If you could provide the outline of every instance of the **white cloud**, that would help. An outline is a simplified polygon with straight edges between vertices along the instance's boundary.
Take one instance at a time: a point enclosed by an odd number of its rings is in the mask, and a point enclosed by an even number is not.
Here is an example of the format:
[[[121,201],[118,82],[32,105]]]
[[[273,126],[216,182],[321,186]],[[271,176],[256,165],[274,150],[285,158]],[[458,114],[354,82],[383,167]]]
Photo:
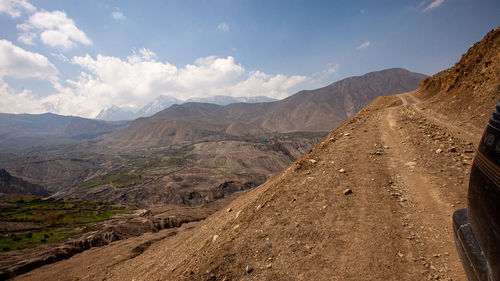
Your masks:
[[[36,11],[36,7],[29,3],[28,1],[24,0],[0,0],[0,14],[4,13],[8,15],[13,18],[17,18],[20,17],[23,11],[28,12],[32,12]]]
[[[333,65],[332,63],[328,63],[327,66],[327,68],[322,72],[325,74],[329,75],[333,74],[337,74],[338,70],[340,65],[338,64]]]
[[[157,55],[152,50],[145,48],[141,48],[138,53],[134,50],[132,55],[128,56],[127,59],[130,63],[136,63],[142,61],[142,60],[147,61],[154,61],[157,59]]]
[[[435,0],[427,6],[423,11],[425,12],[432,9],[436,8],[443,4],[445,0]]]
[[[135,51],[124,60],[116,57],[99,55],[93,57],[89,55],[73,57],[69,61],[83,70],[77,78],[59,82],[57,69],[42,55],[26,51],[5,40],[0,40],[0,85],[2,92],[2,98],[0,104],[0,112],[22,112],[37,113],[49,111],[60,114],[77,115],[87,117],[93,117],[103,108],[113,105],[133,107],[137,109],[161,94],[170,95],[180,99],[186,99],[196,97],[207,97],[216,95],[249,96],[265,95],[270,97],[283,98],[293,93],[294,88],[309,80],[309,77],[297,75],[288,76],[282,74],[270,75],[260,71],[248,72],[230,56],[223,58],[212,56],[199,58],[194,63],[179,67],[167,62],[158,61],[157,55],[151,50],[144,48]],[[1,78],[7,76],[18,78],[35,78],[50,81],[54,89],[53,93],[41,98],[28,90],[16,94]],[[64,61],[69,59],[61,53],[52,53],[52,56]],[[15,103],[11,107],[8,103]]]
[[[229,24],[225,22],[220,23],[217,27],[217,29],[223,31],[227,32],[229,29]]]
[[[259,71],[251,71],[249,74],[247,79],[229,87],[228,90],[235,96],[255,96],[264,95],[269,97],[281,99],[291,95],[290,90],[294,87],[308,80],[308,76],[303,76],[295,75],[288,77],[284,75],[280,74],[272,76]]]
[[[309,80],[307,84],[309,88],[315,88],[324,87],[326,83],[327,84],[328,84],[332,83],[332,79],[331,76],[337,76],[340,65],[338,64],[328,63],[325,67],[325,69],[320,72],[314,73],[312,76],[313,79]]]
[[[364,42],[360,45],[356,47],[356,50],[358,50],[366,48],[370,46],[371,44],[371,42],[370,41],[366,41]]]
[[[32,94],[30,90],[24,90],[18,93],[17,93],[6,83],[0,78],[0,91],[1,95],[0,102],[0,112],[5,113],[12,113],[16,114],[23,113],[43,113],[47,112],[45,107],[36,96]]]
[[[64,54],[60,53],[51,53],[51,55],[59,60],[64,62],[68,62],[70,61]]]
[[[118,20],[125,20],[126,18],[123,13],[123,12],[119,10],[117,10],[115,11],[110,15],[115,19]]]
[[[33,40],[36,36],[34,32],[40,32],[40,38],[43,43],[52,47],[58,47],[64,49],[68,49],[74,47],[78,43],[86,45],[92,45],[92,42],[82,30],[78,29],[71,18],[68,18],[64,11],[53,11],[51,12],[43,10],[32,15],[25,23],[16,25],[18,30],[22,31],[18,37],[21,42],[28,44],[34,44]]]
[[[194,64],[189,64],[179,68],[167,62],[159,62],[155,53],[148,49],[143,48],[134,53],[125,60],[119,58],[99,55],[95,59],[89,55],[81,57],[73,57],[72,62],[85,70],[76,80],[68,81],[71,87],[60,87],[59,94],[46,98],[45,102],[53,105],[56,112],[64,114],[76,114],[89,117],[94,116],[103,108],[113,105],[133,107],[137,109],[161,94],[170,95],[180,99],[186,99],[196,97],[207,97],[217,95],[248,96],[266,95],[271,97],[282,98],[291,94],[291,89],[309,78],[304,76],[269,75],[259,71],[253,71],[245,75],[246,71],[241,65],[236,63],[233,57],[220,58],[212,56],[197,59]]]
[[[40,99],[29,90],[24,90],[17,92],[8,85],[4,80],[5,77],[10,77],[18,79],[27,79],[31,78],[49,81],[54,84],[58,83],[57,75],[58,71],[54,65],[43,55],[36,53],[27,51],[17,46],[6,40],[0,40],[0,92],[1,96],[0,101],[0,112],[15,113],[22,113],[26,112],[33,113],[42,113],[47,111],[43,101]]]
[[[28,45],[35,45],[34,40],[37,36],[36,33],[30,32],[24,32],[19,34],[17,39],[21,42]]]
[[[6,76],[22,79],[27,78],[34,78],[53,81],[57,80],[58,69],[43,55],[36,53],[27,51],[17,46],[6,40],[0,40],[0,79]]]
[[[184,89],[189,89],[192,91],[196,91],[202,94],[198,89],[220,87],[234,80],[244,73],[244,69],[241,65],[235,64],[234,58],[230,56],[226,58],[218,58],[214,56],[208,56],[210,57],[200,58],[196,60],[194,65],[189,64],[179,70],[177,79],[178,85]]]
[[[99,110],[112,104],[137,108],[145,104],[160,94],[168,94],[183,99],[221,94],[227,94],[227,88],[240,76],[244,73],[243,67],[235,63],[232,57],[223,58],[211,57],[197,59],[195,63],[179,68],[167,62],[156,61],[156,55],[149,49],[140,49],[139,53],[135,52],[125,60],[113,57],[98,55],[95,59],[89,55],[82,57],[73,57],[72,62],[86,70],[74,81],[69,81],[73,89],[61,89],[61,94],[53,100],[59,100],[57,107],[58,111],[78,113],[85,116],[94,116]]]

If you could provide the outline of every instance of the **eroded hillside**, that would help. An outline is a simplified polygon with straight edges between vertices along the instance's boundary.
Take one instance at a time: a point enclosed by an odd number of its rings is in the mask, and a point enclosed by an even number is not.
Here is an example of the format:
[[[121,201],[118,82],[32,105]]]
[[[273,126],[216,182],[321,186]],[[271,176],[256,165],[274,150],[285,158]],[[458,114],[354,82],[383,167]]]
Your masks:
[[[196,224],[186,224],[173,235],[165,237],[162,231],[87,251],[63,262],[46,266],[16,278],[20,280],[52,279],[55,275],[60,280],[352,280],[466,280],[456,252],[452,236],[451,215],[454,210],[465,207],[465,202],[469,172],[475,150],[489,114],[500,97],[497,78],[486,79],[482,86],[481,99],[475,99],[465,85],[472,85],[482,73],[494,69],[490,77],[499,77],[497,61],[500,27],[472,47],[459,63],[466,62],[466,69],[477,69],[465,76],[461,70],[452,74],[457,66],[430,78],[437,85],[444,85],[453,80],[454,89],[428,87],[430,82],[423,82],[415,92],[379,98],[331,133],[306,154],[264,184],[239,197],[204,221]],[[133,255],[131,246],[149,242],[148,248],[138,255]],[[484,50],[481,60],[472,59],[478,49]],[[435,102],[441,95],[444,102]],[[449,110],[442,110],[445,103]],[[483,61],[492,61],[487,66]]]

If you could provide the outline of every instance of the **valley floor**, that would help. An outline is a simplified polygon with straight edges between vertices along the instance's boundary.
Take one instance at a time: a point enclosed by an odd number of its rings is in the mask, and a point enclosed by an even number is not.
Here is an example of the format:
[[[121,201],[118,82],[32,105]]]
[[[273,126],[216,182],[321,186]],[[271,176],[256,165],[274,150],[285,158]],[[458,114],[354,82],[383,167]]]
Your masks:
[[[164,230],[89,250],[64,261],[45,266],[15,278],[15,280],[428,280],[466,280],[454,245],[451,216],[454,210],[465,207],[468,178],[473,155],[483,128],[458,128],[430,110],[422,108],[412,93],[378,99],[329,135],[312,150],[266,183],[237,198],[205,221],[186,224],[176,230]]]

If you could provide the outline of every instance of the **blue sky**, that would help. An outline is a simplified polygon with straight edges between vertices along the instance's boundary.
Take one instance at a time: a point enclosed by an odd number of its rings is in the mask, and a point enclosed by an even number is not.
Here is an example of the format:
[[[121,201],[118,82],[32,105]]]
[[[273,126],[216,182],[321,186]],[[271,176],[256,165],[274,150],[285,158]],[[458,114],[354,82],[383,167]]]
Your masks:
[[[480,0],[318,1],[293,0],[279,1],[73,1],[0,0],[0,112],[19,113],[39,113],[46,112],[93,117],[102,109],[112,105],[125,106],[137,109],[159,95],[164,94],[183,99],[216,95],[249,96],[264,95],[282,99],[302,89],[314,89],[347,77],[398,66],[429,75],[452,66],[470,46],[500,24],[500,1]]]

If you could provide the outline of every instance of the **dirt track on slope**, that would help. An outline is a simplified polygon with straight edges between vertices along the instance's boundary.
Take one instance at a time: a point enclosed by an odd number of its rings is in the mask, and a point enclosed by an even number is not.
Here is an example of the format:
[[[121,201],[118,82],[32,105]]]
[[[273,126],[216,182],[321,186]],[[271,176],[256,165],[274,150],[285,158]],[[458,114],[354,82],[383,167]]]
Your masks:
[[[484,128],[477,128],[469,124],[465,124],[461,123],[460,126],[457,126],[455,121],[450,119],[450,117],[443,115],[431,110],[423,108],[419,105],[420,101],[413,95],[413,92],[409,92],[398,96],[402,101],[404,105],[408,105],[414,110],[424,117],[428,119],[436,124],[453,132],[453,134],[461,137],[470,142],[479,141],[478,136],[481,136]],[[452,116],[454,114],[449,114]]]
[[[175,235],[161,231],[79,254],[68,260],[43,267],[21,276],[17,280],[245,280],[466,280],[454,246],[451,223],[451,212],[465,206],[466,185],[475,143],[480,136],[457,134],[428,109],[425,114],[415,108],[417,100],[399,95],[378,100],[333,132],[311,151],[267,183],[237,198],[225,208],[203,222],[181,228]],[[150,245],[139,254],[133,254],[134,246],[144,244]],[[344,189],[351,189],[353,194],[343,195]]]

